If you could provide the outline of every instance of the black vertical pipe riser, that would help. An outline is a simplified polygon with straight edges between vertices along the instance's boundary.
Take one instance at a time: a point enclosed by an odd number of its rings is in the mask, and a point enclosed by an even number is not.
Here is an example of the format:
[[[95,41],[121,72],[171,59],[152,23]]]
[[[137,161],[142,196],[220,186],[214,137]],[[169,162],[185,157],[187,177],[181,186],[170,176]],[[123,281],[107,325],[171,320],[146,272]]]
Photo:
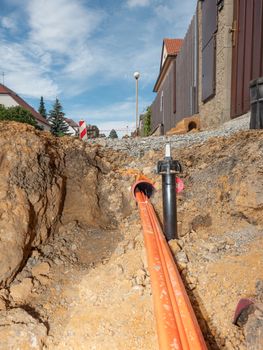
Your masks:
[[[157,166],[157,171],[162,177],[163,204],[163,223],[164,233],[167,240],[168,241],[172,239],[178,238],[177,225],[177,217],[176,194],[176,173],[182,172],[182,167],[179,161],[175,160],[171,157],[165,157],[163,161],[158,161]]]
[[[163,174],[162,177],[163,204],[163,221],[164,231],[167,241],[178,238],[177,229],[177,217],[176,194],[176,178],[175,174]]]

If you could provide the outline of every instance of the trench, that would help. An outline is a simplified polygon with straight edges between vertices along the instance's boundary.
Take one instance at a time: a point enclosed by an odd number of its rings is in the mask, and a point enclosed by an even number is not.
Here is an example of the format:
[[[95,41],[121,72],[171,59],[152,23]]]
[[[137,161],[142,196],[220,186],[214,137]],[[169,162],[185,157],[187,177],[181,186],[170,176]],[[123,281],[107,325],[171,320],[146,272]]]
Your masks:
[[[32,314],[29,310],[34,310],[34,314],[38,314],[40,320],[48,326],[48,333],[47,344],[48,348],[52,348],[57,345],[60,348],[58,340],[61,339],[61,335],[66,327],[71,316],[71,311],[72,303],[80,303],[78,286],[85,280],[89,279],[90,272],[95,270],[99,265],[106,265],[121,239],[120,233],[116,230],[103,230],[98,228],[92,229],[75,223],[59,227],[59,236],[55,235],[45,244],[38,250],[42,261],[48,262],[51,268],[48,274],[48,279],[43,282],[40,275],[39,281],[38,292],[22,307]]]
[[[158,345],[152,303],[152,293],[138,211],[129,193],[129,187],[134,181],[134,168],[153,178],[160,190],[160,180],[152,169],[161,156],[160,152],[153,155],[147,153],[139,160],[121,152],[77,144],[76,148],[67,147],[58,163],[56,154],[49,167],[55,170],[55,181],[49,180],[49,186],[53,185],[44,207],[48,238],[37,242],[32,239],[26,249],[31,249],[25,264],[9,287],[8,310],[22,308],[40,324],[45,325],[47,333],[39,349],[127,349],[132,350],[147,349],[158,350]],[[239,165],[249,164],[249,158],[254,152],[254,146],[249,149],[249,141],[241,135],[239,143],[240,150],[235,146],[230,153],[226,139],[191,149],[182,149],[178,153],[188,168],[184,175],[187,186],[186,192],[178,200],[180,228],[180,237],[173,252],[183,279],[207,342],[211,349],[242,349],[245,343],[243,331],[232,325],[231,316],[237,300],[247,292],[254,293],[255,281],[262,279],[262,237],[260,209],[250,207],[247,215],[246,207],[242,206],[242,215],[235,215],[238,211],[233,205],[232,190],[240,195],[240,188],[229,189],[234,183],[239,184],[245,175]],[[28,176],[23,173],[23,178],[19,175],[16,184],[22,191],[24,185],[30,194],[38,182],[38,176]],[[12,287],[22,284],[30,279],[30,290],[24,291],[22,301],[12,297]],[[222,165],[222,158],[229,159],[231,153],[239,160],[231,170]],[[161,192],[157,191],[152,200],[158,214],[161,218]],[[33,238],[37,238],[42,225],[35,216],[30,225],[37,227]],[[259,183],[260,175],[247,172],[245,177]],[[48,161],[41,171],[50,175]],[[207,179],[200,189],[200,176]],[[50,209],[59,214],[54,218]],[[39,205],[41,198],[36,204],[32,200],[32,206]],[[218,160],[213,152],[221,155]],[[253,219],[246,220],[248,213]],[[240,147],[241,142],[245,142],[244,148]],[[228,143],[233,146],[234,139]]]

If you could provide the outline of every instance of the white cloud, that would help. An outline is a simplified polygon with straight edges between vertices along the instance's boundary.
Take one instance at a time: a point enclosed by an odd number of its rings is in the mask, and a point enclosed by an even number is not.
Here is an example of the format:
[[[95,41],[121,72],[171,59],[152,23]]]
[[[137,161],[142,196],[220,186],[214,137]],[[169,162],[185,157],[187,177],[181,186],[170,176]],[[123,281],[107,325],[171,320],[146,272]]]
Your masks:
[[[90,38],[96,30],[103,19],[105,15],[102,11],[94,10],[83,5],[82,1],[76,0],[29,0],[27,4],[27,10],[29,21],[29,35],[27,41],[29,46],[35,48],[34,54],[40,55],[43,63],[54,71],[54,79],[57,79],[59,85],[64,85],[63,92],[71,96],[84,91],[87,84],[83,84],[86,79],[97,72],[98,68],[98,64],[94,56]],[[74,86],[74,90],[70,87]]]
[[[64,0],[30,0],[28,3],[29,24],[31,28],[30,39],[45,49],[69,56],[73,57],[78,55],[78,50],[85,43],[92,33],[97,27],[103,17],[101,12],[85,8],[80,1]]]
[[[54,81],[46,76],[46,64],[47,56],[44,54],[43,56],[30,53],[27,47],[19,44],[3,42],[0,47],[1,67],[6,75],[6,84],[17,92],[32,97],[38,98],[42,95],[48,98],[54,98],[59,92],[58,87]]]
[[[163,4],[157,4],[154,8],[155,13],[158,18],[165,19],[166,23],[170,26],[174,24],[178,32],[174,34],[181,37],[185,34],[186,27],[187,28],[194,13],[194,7],[196,3],[196,0],[184,0],[183,6],[181,0],[172,0],[167,2]]]
[[[127,3],[128,7],[132,8],[135,7],[139,7],[137,6],[141,7],[148,6],[150,5],[150,0],[128,0]]]
[[[90,35],[94,32],[101,21],[104,15],[102,11],[95,11],[83,6],[81,1],[61,0],[28,0],[24,9],[26,12],[24,19],[28,18],[28,22],[23,23],[28,26],[27,36],[18,43],[5,41],[0,48],[1,61],[0,67],[6,74],[6,83],[18,93],[22,93],[31,97],[38,97],[41,95],[49,99],[53,99],[60,91],[59,85],[64,84],[70,86],[69,81],[73,82],[79,80],[79,87],[75,91],[86,90],[82,83],[88,77],[96,72],[96,64],[93,64],[93,56],[89,41]],[[0,23],[6,28],[14,30],[16,24],[14,19],[18,12],[9,17],[4,17],[0,19]],[[68,88],[69,95],[73,92]]]
[[[0,22],[2,27],[9,30],[15,31],[17,28],[17,24],[15,18],[14,18],[11,16],[8,16],[0,18]]]
[[[96,66],[94,57],[92,51],[86,47],[81,47],[80,45],[78,54],[67,64],[63,70],[63,73],[67,75],[68,79],[72,77],[76,79],[82,79],[82,78],[90,75],[96,72]]]
[[[106,11],[94,9],[88,5],[95,2],[80,0],[26,0],[23,4],[17,0],[11,0],[16,2],[18,7],[17,17],[9,16],[4,20],[5,27],[14,28],[15,23],[12,18],[21,18],[21,9],[23,5],[23,23],[20,41],[16,43],[8,42],[3,42],[0,47],[0,71],[6,71],[6,84],[19,93],[38,98],[41,94],[46,98],[53,99],[62,92],[64,99],[75,96],[93,88],[99,91],[99,86],[107,84],[110,89],[121,89],[124,81],[127,86],[135,87],[133,72],[139,70],[141,74],[139,85],[140,90],[146,87],[149,91],[153,85],[158,73],[162,41],[163,36],[181,36],[189,23],[195,0],[165,0],[125,0],[125,6],[119,7],[120,13],[114,9],[106,16]],[[90,116],[100,123],[110,123],[115,120],[119,123],[133,123],[134,115],[134,102],[126,99],[124,102],[112,104],[106,107],[97,107],[71,110],[71,116],[78,118]],[[131,8],[148,6],[147,11],[150,15],[138,18],[138,13],[133,11],[127,11],[127,5]],[[140,101],[139,111],[149,105],[151,101]]]

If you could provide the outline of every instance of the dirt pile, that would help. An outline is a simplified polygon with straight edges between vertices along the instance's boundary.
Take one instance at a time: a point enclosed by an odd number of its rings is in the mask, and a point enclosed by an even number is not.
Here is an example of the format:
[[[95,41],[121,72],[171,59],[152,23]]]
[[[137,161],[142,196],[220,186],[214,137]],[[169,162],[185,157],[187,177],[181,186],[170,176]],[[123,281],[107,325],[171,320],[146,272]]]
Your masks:
[[[0,282],[2,286],[10,283],[14,276],[26,261],[32,247],[36,246],[47,239],[48,236],[55,230],[58,217],[61,215],[64,191],[63,177],[61,173],[63,159],[59,149],[48,147],[52,140],[48,138],[41,139],[29,126],[21,125],[0,123],[0,164],[1,168],[0,179],[0,193],[1,201],[0,205],[1,221],[0,264]],[[12,130],[12,137],[9,131]]]
[[[229,138],[223,138],[211,139],[204,144],[173,151],[174,158],[179,159],[184,166],[183,178],[186,186],[185,191],[178,197],[178,212],[180,241],[175,244],[174,254],[178,264],[199,318],[204,333],[212,349],[245,349],[245,342],[242,331],[230,323],[236,306],[240,298],[251,297],[259,301],[262,296],[262,291],[256,290],[256,285],[263,280],[263,260],[262,256],[263,240],[263,132],[240,132]],[[161,215],[160,201],[160,193],[155,199],[155,204]],[[258,313],[257,325],[261,324],[262,313]],[[259,327],[252,331],[255,341]],[[163,156],[154,154],[154,162]],[[249,349],[261,349],[253,343]],[[160,179],[156,178],[156,182],[160,185]]]
[[[120,152],[94,144],[89,145],[72,138],[55,139],[44,133],[39,133],[27,126],[12,124],[13,135],[10,141],[10,124],[0,124],[0,134],[1,232],[0,251],[2,288],[0,292],[0,309],[1,337],[4,341],[0,349],[16,348],[23,349],[130,349],[158,349],[153,315],[150,284],[138,211],[130,196],[129,189],[137,173],[141,172],[155,180],[157,191],[153,198],[154,205],[161,218],[161,178],[153,172],[158,159],[163,159],[163,149],[149,151],[139,158],[129,155],[129,148]],[[245,334],[252,342],[250,349],[256,349],[254,339],[262,318],[259,310],[251,315],[244,331],[231,323],[237,302],[242,297],[254,297],[259,303],[262,299],[263,263],[262,255],[263,241],[263,134],[259,132],[240,132],[225,138],[212,138],[186,148],[173,148],[172,153],[175,158],[180,160],[184,168],[183,174],[186,190],[178,197],[179,240],[170,243],[207,342],[211,349],[245,349]],[[22,339],[14,334],[23,334]],[[19,324],[22,317],[25,321]]]
[[[98,147],[94,146],[90,147],[76,140],[68,138],[57,140],[44,133],[38,133],[31,127],[25,125],[7,124],[0,124],[0,164],[1,168],[0,179],[1,186],[0,191],[1,202],[0,206],[1,220],[0,265],[0,285],[8,285],[17,272],[25,262],[31,250],[46,241],[48,237],[54,233],[60,220],[65,224],[74,221],[79,221],[84,225],[106,227],[115,216],[116,207],[108,208],[102,197],[100,182],[111,170],[110,162],[114,155],[109,156],[107,161],[103,159]],[[12,138],[9,134],[12,129]]]
[[[8,311],[1,312],[0,317],[0,325],[1,349],[23,349],[27,350],[32,349],[39,349],[43,348],[44,342],[46,338],[47,334],[47,329],[44,324],[41,323],[31,316],[24,310],[20,308],[14,308]],[[19,341],[17,340],[19,335]]]

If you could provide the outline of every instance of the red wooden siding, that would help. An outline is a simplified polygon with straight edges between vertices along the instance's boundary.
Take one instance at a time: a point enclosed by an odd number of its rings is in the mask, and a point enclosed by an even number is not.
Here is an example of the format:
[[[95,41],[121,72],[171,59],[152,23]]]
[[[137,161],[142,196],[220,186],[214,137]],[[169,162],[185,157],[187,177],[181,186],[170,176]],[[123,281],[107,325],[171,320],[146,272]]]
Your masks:
[[[217,0],[204,0],[202,3],[202,101],[205,101],[210,98],[215,94],[215,71],[216,67],[215,63],[216,55],[216,46],[215,35],[214,35],[217,30]]]
[[[175,126],[175,113],[173,112],[174,108],[174,103],[173,105],[175,92],[174,77],[174,66],[173,62],[172,62],[160,87],[156,97],[151,107],[152,109],[152,131],[160,124],[164,124],[164,132],[166,132]]]
[[[152,131],[160,124],[164,123],[164,132],[166,132],[172,128],[174,128],[179,121],[194,114],[198,113],[198,29],[198,25],[197,12],[193,17],[180,51],[176,58],[174,58],[158,91],[158,93],[152,105]],[[163,94],[163,109],[160,108],[161,104],[162,96]]]
[[[174,60],[173,65],[173,69],[174,73],[173,71],[174,76],[173,74],[174,81],[173,83],[174,87],[173,96],[172,95],[173,99],[173,112],[175,115],[176,111],[176,60]]]
[[[217,29],[217,0],[204,0],[202,3],[202,49],[204,49],[210,41]]]
[[[181,120],[194,114],[198,113],[198,26],[197,28],[198,23],[197,14],[195,14],[188,29],[187,33],[185,37],[183,45],[177,57],[176,62],[176,118],[175,122],[176,124]]]
[[[249,86],[250,80],[263,76],[263,0],[235,0],[234,4],[233,39],[232,77],[231,115],[232,117],[236,117],[249,111],[250,107]]]
[[[216,59],[216,41],[214,37],[212,37],[212,38],[202,52],[202,101],[205,101],[214,96],[215,92],[215,81]]]

